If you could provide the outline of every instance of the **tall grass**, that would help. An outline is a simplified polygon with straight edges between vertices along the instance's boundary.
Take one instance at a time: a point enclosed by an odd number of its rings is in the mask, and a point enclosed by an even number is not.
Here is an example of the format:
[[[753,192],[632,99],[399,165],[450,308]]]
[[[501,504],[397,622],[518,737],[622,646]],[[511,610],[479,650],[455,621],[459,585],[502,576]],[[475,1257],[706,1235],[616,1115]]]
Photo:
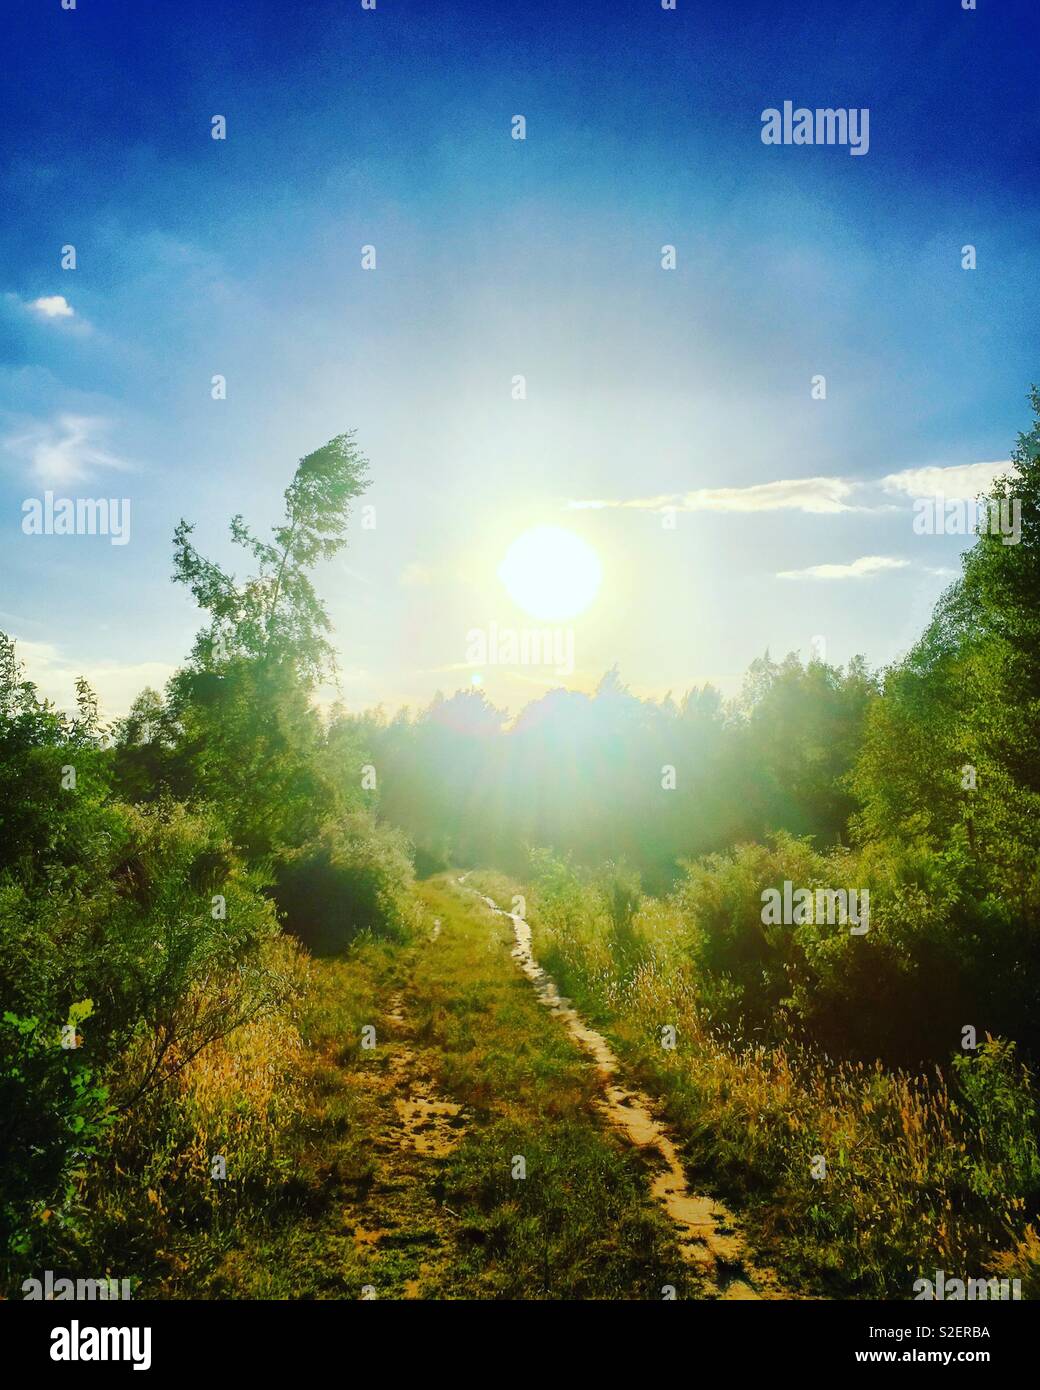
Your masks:
[[[989,1270],[1036,1288],[1038,1242],[1034,1229],[1040,1192],[1036,1094],[1031,1078],[1008,1041],[988,1040],[977,1051],[928,1072],[885,1068],[880,1061],[836,1060],[803,1043],[756,1041],[727,1022],[718,1002],[729,982],[697,973],[690,924],[677,900],[644,900],[628,927],[629,950],[616,951],[617,928],[599,884],[582,881],[557,865],[527,897],[536,953],[564,991],[607,1032],[644,1082],[661,1100],[699,1180],[742,1202],[763,1249],[794,1282],[839,1296],[912,1297],[913,1281],[937,1270],[976,1277]],[[675,1028],[676,1047],[668,1048],[666,1028]]]

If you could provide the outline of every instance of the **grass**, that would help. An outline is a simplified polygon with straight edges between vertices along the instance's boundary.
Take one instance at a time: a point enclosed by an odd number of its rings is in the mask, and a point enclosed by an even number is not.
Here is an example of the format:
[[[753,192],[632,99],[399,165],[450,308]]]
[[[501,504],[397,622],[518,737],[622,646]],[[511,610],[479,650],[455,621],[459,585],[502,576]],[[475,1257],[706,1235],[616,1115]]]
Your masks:
[[[99,1160],[81,1175],[82,1228],[55,1242],[53,1268],[65,1272],[133,1278],[136,1298],[649,1299],[696,1294],[698,1277],[681,1260],[672,1226],[649,1197],[649,1177],[639,1156],[604,1126],[592,1105],[597,1085],[584,1056],[537,1000],[512,959],[510,924],[446,879],[419,885],[415,933],[407,942],[359,941],[341,958],[314,959],[283,942],[299,991],[293,1008],[248,1026],[198,1056],[177,1079],[118,1122]],[[211,1176],[217,1155],[226,1162],[226,1180]],[[375,1048],[362,1046],[365,1028],[375,1028]]]
[[[279,945],[291,964],[298,992],[295,1006],[246,1026],[200,1053],[176,1079],[121,1117],[98,1161],[81,1175],[82,1226],[69,1241],[55,1243],[55,1261],[78,1272],[132,1277],[137,1298],[314,1297],[340,1291],[351,1270],[352,1241],[344,1241],[332,1214],[332,1194],[364,1188],[375,1171],[368,1137],[378,1121],[370,1087],[347,1084],[351,1068],[361,1069],[361,1028],[379,1018],[380,1001],[395,967],[395,952],[370,940],[357,946],[346,960],[315,962],[286,939]],[[319,1245],[337,1250],[332,1278]],[[217,1157],[223,1159],[227,1178],[213,1177]]]
[[[664,1286],[672,1285],[680,1297],[693,1291],[692,1278],[681,1261],[671,1225],[648,1197],[648,1177],[639,1157],[604,1128],[591,1108],[597,1084],[587,1062],[556,1020],[539,1003],[508,954],[513,942],[509,923],[441,882],[423,886],[425,902],[444,924],[439,940],[417,963],[413,983],[418,1035],[435,1046],[443,1088],[464,1105],[469,1121],[466,1135],[445,1163],[436,1185],[446,1204],[458,1213],[454,1260],[429,1292],[445,1296],[529,1299],[661,1299]]]
[[[941,1270],[1022,1278],[1023,1298],[1040,1296],[1040,1250],[1026,1193],[1035,1180],[1036,1148],[1031,1132],[1030,1087],[1006,1045],[989,1044],[971,1065],[995,1104],[986,1124],[944,1074],[913,1075],[865,1063],[835,1063],[796,1046],[758,1047],[704,1026],[684,923],[673,904],[645,898],[622,951],[605,909],[590,891],[561,907],[526,892],[536,957],[587,1018],[604,1032],[637,1081],[660,1100],[699,1187],[724,1198],[741,1212],[757,1255],[775,1267],[789,1287],[829,1297],[911,1298],[914,1280]],[[473,875],[469,881],[502,903],[521,889],[501,876]],[[675,1028],[675,1049],[661,1045],[665,1026]],[[818,1155],[826,1159],[826,1177],[812,1177]]]
[[[541,1006],[511,957],[511,924],[443,877],[416,887],[416,924],[408,941],[359,940],[341,957],[316,960],[283,941],[278,948],[299,989],[293,1007],[249,1025],[200,1054],[176,1080],[121,1117],[100,1157],[77,1177],[80,1224],[53,1232],[49,1268],[72,1276],[132,1278],[137,1298],[660,1299],[669,1285],[683,1298],[706,1292],[679,1255],[672,1226],[651,1199],[644,1161],[598,1118],[594,1073],[559,1021]],[[910,1298],[914,1279],[935,1274],[1021,1278],[1024,1298],[1040,1296],[1040,1241],[1025,1197],[1036,1157],[1013,1062],[996,1047],[986,1054],[992,1085],[972,1061],[972,1079],[911,1076],[874,1065],[829,1063],[795,1047],[750,1047],[705,1025],[682,919],[673,904],[647,899],[622,935],[595,895],[573,897],[561,908],[527,894],[536,955],[590,1022],[607,1034],[633,1081],[659,1099],[699,1191],[713,1191],[741,1213],[754,1252],[792,1291],[838,1297]],[[500,876],[472,874],[467,881],[507,905],[518,887]],[[226,1180],[211,1176],[217,1155],[226,1162]],[[661,1045],[664,1027],[675,1028],[676,1048]],[[818,1155],[826,1158],[826,1178],[811,1176]]]

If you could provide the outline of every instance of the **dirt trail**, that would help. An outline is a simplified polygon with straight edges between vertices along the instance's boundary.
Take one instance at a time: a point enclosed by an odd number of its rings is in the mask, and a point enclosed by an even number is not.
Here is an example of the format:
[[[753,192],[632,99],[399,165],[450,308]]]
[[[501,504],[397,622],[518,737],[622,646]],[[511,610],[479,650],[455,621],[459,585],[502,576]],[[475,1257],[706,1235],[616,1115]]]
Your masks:
[[[398,1119],[384,1142],[385,1147],[439,1157],[445,1156],[458,1144],[465,1130],[461,1105],[438,1096],[430,1069],[423,1056],[407,1044],[396,1048],[390,1060],[390,1079],[395,1091],[394,1101]],[[402,995],[393,996],[387,1018],[395,1033],[402,1036],[406,1030]]]
[[[728,1300],[752,1300],[787,1297],[773,1272],[753,1266],[733,1215],[715,1198],[690,1191],[674,1139],[653,1114],[653,1103],[648,1095],[617,1083],[620,1063],[604,1036],[589,1026],[558,990],[555,983],[533,956],[530,925],[520,916],[500,908],[492,899],[468,887],[493,911],[511,919],[516,943],[511,953],[534,986],[539,1001],[563,1022],[571,1036],[590,1054],[603,1085],[604,1097],[598,1107],[607,1120],[648,1157],[656,1171],[650,1188],[680,1232],[680,1245],[684,1258],[699,1269],[715,1288],[717,1297]]]
[[[386,1118],[372,1147],[378,1156],[379,1176],[367,1196],[348,1205],[343,1216],[358,1249],[367,1251],[375,1261],[406,1248],[412,1252],[416,1262],[415,1275],[400,1282],[398,1296],[408,1299],[422,1298],[428,1281],[434,1279],[450,1253],[452,1238],[447,1209],[434,1202],[428,1193],[433,1164],[447,1156],[467,1132],[462,1106],[438,1094],[428,1051],[416,1046],[401,992],[392,995],[386,1015],[388,1056],[384,1067],[370,1073],[370,1083],[380,1091]],[[388,1288],[378,1266],[373,1264],[372,1281],[380,1296],[396,1296],[393,1287]]]

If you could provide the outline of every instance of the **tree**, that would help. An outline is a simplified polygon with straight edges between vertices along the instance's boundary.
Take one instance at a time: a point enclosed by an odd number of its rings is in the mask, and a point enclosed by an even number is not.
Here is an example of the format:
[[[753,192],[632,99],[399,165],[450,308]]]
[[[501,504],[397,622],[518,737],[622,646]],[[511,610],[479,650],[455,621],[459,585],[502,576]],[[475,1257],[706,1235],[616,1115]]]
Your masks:
[[[176,528],[174,542],[174,580],[188,585],[201,608],[212,615],[212,622],[196,639],[194,655],[200,667],[219,666],[227,657],[243,656],[268,663],[286,661],[312,683],[334,669],[334,651],[326,635],[332,629],[324,606],[315,591],[308,573],[318,561],[330,559],[344,547],[351,501],[362,494],[367,483],[368,462],[355,445],[353,431],[335,437],[324,446],[300,460],[291,485],[285,491],[286,515],[270,543],[255,537],[238,514],[231,521],[232,540],[252,554],[259,572],[241,584],[219,566],[201,556],[190,540],[194,527],[182,519]]]
[[[174,537],[174,581],[186,584],[211,620],[196,639],[191,660],[169,683],[164,731],[170,731],[177,753],[165,761],[172,791],[181,798],[202,798],[222,808],[236,841],[251,861],[306,842],[330,816],[342,815],[361,802],[356,780],[339,784],[324,754],[325,730],[310,697],[319,679],[334,673],[334,650],[328,638],[331,625],[309,571],[344,548],[351,501],[361,494],[367,481],[367,462],[347,432],[301,460],[285,495],[285,517],[268,543],[255,537],[239,515],[231,523],[232,536],[256,561],[256,573],[242,581],[200,555],[189,538],[193,528],[182,519]]]

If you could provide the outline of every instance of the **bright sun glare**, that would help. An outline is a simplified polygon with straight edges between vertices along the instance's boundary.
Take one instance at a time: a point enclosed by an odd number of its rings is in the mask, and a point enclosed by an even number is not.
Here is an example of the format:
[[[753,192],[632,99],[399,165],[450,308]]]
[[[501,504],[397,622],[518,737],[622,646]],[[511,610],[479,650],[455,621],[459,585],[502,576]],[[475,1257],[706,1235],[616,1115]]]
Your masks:
[[[498,569],[498,574],[513,601],[535,619],[554,621],[572,618],[585,610],[595,597],[602,579],[602,570],[598,555],[586,541],[563,528],[545,525],[533,528],[521,534],[509,547]]]

